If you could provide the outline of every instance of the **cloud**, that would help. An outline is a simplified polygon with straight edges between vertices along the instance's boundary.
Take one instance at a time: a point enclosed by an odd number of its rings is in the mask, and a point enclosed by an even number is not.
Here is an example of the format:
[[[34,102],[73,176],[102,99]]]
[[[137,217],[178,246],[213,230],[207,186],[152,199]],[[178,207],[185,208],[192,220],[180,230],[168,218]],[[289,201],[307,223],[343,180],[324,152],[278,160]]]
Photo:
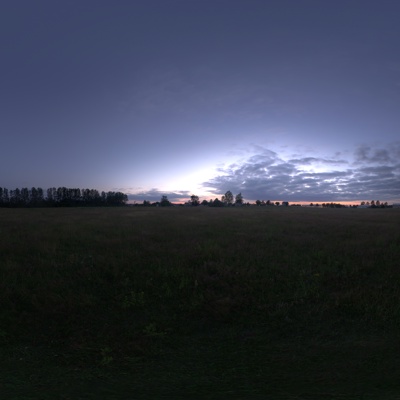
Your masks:
[[[394,142],[387,146],[387,148],[371,148],[371,146],[366,145],[362,145],[357,148],[355,152],[355,161],[359,163],[377,164],[392,164],[398,162],[400,158],[400,142]]]
[[[169,201],[174,202],[180,202],[189,198],[193,194],[188,191],[163,191],[156,188],[151,189],[146,191],[142,191],[135,193],[124,192],[128,195],[128,199],[131,201],[143,202],[145,200],[153,202],[160,201],[162,196],[167,196]]]
[[[251,76],[245,76],[229,73],[224,68],[223,72],[213,68],[195,68],[189,71],[171,67],[159,66],[137,73],[134,82],[127,86],[125,98],[120,101],[120,110],[136,116],[153,116],[158,113],[172,115],[191,120],[207,113],[208,118],[224,121],[235,119],[245,120],[249,122],[264,119],[266,115],[275,116],[296,115],[302,112],[303,106],[299,106],[299,102],[296,96],[283,99],[277,94],[281,91],[277,89],[271,90],[271,84],[254,82]]]
[[[297,165],[313,165],[317,163],[329,165],[339,165],[348,164],[348,161],[344,160],[327,159],[312,157],[303,157],[305,158],[297,159],[292,159],[288,161],[291,163]]]
[[[385,147],[375,148],[365,145],[359,146],[354,153],[354,160],[339,159],[340,154],[328,158],[320,157],[311,157],[297,158],[285,160],[275,152],[268,149],[257,148],[258,153],[247,158],[219,169],[220,175],[203,183],[203,186],[209,188],[210,193],[220,194],[230,190],[234,193],[242,193],[245,198],[252,200],[313,201],[350,201],[358,199],[376,199],[388,201],[400,198],[400,142],[395,142]]]

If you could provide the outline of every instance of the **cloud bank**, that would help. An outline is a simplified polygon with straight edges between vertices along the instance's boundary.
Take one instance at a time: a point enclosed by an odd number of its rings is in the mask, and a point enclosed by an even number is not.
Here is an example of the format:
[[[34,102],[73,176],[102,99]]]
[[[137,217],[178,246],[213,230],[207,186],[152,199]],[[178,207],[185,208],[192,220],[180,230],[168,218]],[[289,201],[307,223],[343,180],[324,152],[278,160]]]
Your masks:
[[[268,149],[259,148],[258,153],[247,158],[219,169],[219,175],[203,183],[203,187],[218,195],[229,190],[235,193],[241,192],[246,199],[294,201],[324,201],[328,202],[343,201],[352,201],[360,199],[393,201],[400,199],[400,142],[395,142],[383,148],[374,148],[370,146],[362,145],[356,149],[352,160],[339,159],[337,155],[330,158],[316,157],[290,158],[286,160],[281,157],[275,152]]]

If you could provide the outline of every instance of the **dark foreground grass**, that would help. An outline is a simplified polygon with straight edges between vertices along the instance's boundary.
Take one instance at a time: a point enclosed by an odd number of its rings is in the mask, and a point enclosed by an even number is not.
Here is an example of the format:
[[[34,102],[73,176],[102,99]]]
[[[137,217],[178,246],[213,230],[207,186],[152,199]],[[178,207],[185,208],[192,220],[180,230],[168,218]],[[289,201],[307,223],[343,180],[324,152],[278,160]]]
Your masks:
[[[380,209],[218,208],[191,208],[51,209],[0,209],[0,392],[8,399],[127,399],[170,398],[249,399],[256,398],[289,399],[400,399],[400,209]]]

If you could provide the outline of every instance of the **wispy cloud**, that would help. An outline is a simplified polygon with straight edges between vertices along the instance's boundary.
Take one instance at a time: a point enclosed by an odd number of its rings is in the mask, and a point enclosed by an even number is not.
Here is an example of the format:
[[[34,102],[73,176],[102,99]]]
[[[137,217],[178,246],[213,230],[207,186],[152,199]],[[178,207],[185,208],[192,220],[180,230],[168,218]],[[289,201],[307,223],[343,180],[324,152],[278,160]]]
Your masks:
[[[283,99],[279,89],[255,81],[249,76],[244,76],[213,69],[205,68],[196,68],[190,71],[184,71],[177,68],[167,68],[163,66],[138,73],[135,81],[128,86],[125,97],[120,104],[121,110],[140,116],[167,112],[182,118],[188,115],[196,115],[200,112],[207,113],[208,118],[212,117],[218,120],[225,120],[231,118],[252,121],[262,119],[267,115],[284,116],[301,113],[303,107],[295,95]]]

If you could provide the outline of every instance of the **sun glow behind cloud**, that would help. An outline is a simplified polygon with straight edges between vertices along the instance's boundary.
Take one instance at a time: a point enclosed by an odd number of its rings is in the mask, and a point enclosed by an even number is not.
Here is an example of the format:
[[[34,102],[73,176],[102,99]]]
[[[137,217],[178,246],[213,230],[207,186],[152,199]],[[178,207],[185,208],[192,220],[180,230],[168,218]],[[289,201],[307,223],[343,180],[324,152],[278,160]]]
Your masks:
[[[219,175],[218,167],[210,165],[211,166],[204,166],[190,170],[190,166],[188,166],[187,171],[182,172],[179,176],[174,177],[170,182],[166,182],[164,189],[168,191],[168,188],[185,188],[186,191],[203,197],[212,196],[212,195],[202,184],[205,180],[212,179]]]

